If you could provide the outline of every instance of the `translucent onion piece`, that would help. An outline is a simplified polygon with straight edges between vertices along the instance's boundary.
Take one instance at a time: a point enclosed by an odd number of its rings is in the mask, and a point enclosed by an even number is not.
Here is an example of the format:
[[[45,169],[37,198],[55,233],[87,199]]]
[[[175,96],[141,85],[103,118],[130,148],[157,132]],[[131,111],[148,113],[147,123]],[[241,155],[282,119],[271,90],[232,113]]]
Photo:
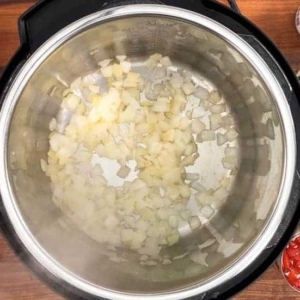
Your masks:
[[[200,219],[196,216],[192,216],[194,217],[191,217],[189,221],[189,225],[192,231],[193,231],[201,227],[201,224],[202,226]]]

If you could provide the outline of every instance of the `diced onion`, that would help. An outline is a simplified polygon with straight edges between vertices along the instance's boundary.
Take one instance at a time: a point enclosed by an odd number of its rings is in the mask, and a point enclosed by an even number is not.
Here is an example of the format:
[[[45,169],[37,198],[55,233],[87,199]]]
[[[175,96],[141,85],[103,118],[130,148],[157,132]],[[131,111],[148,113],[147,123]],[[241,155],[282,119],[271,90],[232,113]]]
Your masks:
[[[182,222],[188,222],[192,231],[201,227],[201,222],[198,216],[191,217],[192,213],[188,207],[189,199],[194,199],[200,210],[199,216],[210,218],[214,213],[214,209],[223,203],[228,195],[229,183],[221,182],[221,187],[215,191],[207,191],[200,183],[200,174],[190,171],[200,156],[198,152],[202,147],[197,142],[213,141],[217,138],[218,146],[237,138],[232,119],[220,115],[227,110],[220,94],[217,90],[210,92],[204,87],[197,87],[197,81],[191,72],[174,67],[169,57],[154,53],[146,63],[149,75],[146,80],[139,72],[134,72],[134,67],[124,54],[112,59],[103,60],[99,63],[101,75],[107,83],[107,89],[100,87],[96,75],[92,74],[76,79],[68,90],[64,91],[61,108],[72,116],[67,120],[53,119],[49,125],[50,130],[48,160],[40,160],[41,169],[50,177],[54,203],[71,216],[73,222],[93,239],[108,246],[110,251],[107,255],[111,261],[120,263],[127,260],[118,255],[117,248],[125,248],[140,255],[140,264],[149,267],[154,266],[159,262],[165,265],[171,264],[175,258],[161,256],[162,247],[171,247],[179,243],[181,237],[179,231]],[[233,172],[237,172],[238,162],[235,151],[227,146],[223,161],[224,167]],[[204,260],[198,253],[193,253],[190,258],[198,263]],[[268,121],[266,126],[270,127],[270,137],[272,122]],[[210,130],[206,129],[210,120]]]
[[[154,112],[163,112],[163,113],[171,111],[170,110],[170,104],[165,102],[158,101],[154,103],[152,108]]]
[[[126,61],[121,61],[120,66],[121,66],[124,73],[128,74],[131,70],[131,63]]]
[[[215,131],[220,128],[221,128],[222,124],[222,116],[221,118],[220,114],[213,114],[209,117],[210,119],[210,129],[214,131]]]
[[[106,59],[102,61],[97,64],[102,68],[106,68],[105,67],[109,66],[110,62],[111,64],[112,59]]]
[[[267,131],[267,135],[270,139],[274,140],[275,138],[274,126],[272,120],[270,119],[269,118],[266,125]]]
[[[182,84],[183,86],[184,80],[180,74],[178,73],[173,73],[171,78],[170,80],[170,84],[175,88],[181,88]]]
[[[149,59],[150,59],[156,62],[160,61],[162,59],[162,55],[157,53],[152,55],[151,55]]]
[[[198,250],[194,252],[189,256],[192,261],[196,263],[201,265],[209,267],[208,266],[207,262],[206,264],[206,259],[208,255],[207,253],[202,253],[201,250]]]
[[[193,109],[192,114],[192,119],[196,119],[204,117],[206,113],[205,114],[205,110],[201,107],[196,107],[198,108]]]
[[[131,170],[128,166],[122,166],[118,172],[117,175],[122,178],[126,178],[129,174]]]
[[[218,133],[217,136],[217,145],[220,146],[224,145],[228,140],[227,140],[226,136],[220,133]]]
[[[221,97],[219,91],[214,90],[214,91],[211,92],[208,97],[208,101],[214,104],[218,104],[221,100]]]
[[[225,111],[226,110],[225,105],[221,104],[216,104],[218,105],[212,105],[209,109],[211,113],[215,114],[219,114]]]
[[[53,118],[50,123],[49,126],[50,131],[55,131],[57,128],[57,120],[54,118]]]
[[[204,130],[201,135],[201,136],[204,142],[205,141],[213,141],[217,138],[216,137],[215,131],[211,130]]]
[[[204,189],[203,185],[202,185],[198,182],[194,181],[193,183],[192,181],[191,188],[192,188],[197,191],[200,192],[204,191]]]
[[[89,85],[89,90],[94,93],[97,94],[101,93],[100,92],[100,87],[96,85]]]
[[[167,57],[163,57],[160,61],[160,62],[164,67],[168,67],[172,65],[172,64],[169,57],[165,56]]]
[[[202,224],[201,223],[200,219],[198,217],[194,216],[192,217],[191,217],[189,221],[189,225],[192,231],[193,231],[201,227]]]
[[[117,55],[116,58],[119,62],[121,62],[126,61],[124,60],[128,57],[125,55]]]
[[[42,171],[46,173],[47,172],[47,168],[48,166],[46,161],[42,159],[41,160],[41,167]]]
[[[191,216],[191,212],[188,210],[181,212],[181,217],[184,221],[188,221],[189,220]]]
[[[238,136],[238,133],[234,130],[232,129],[228,131],[225,136],[226,136],[227,140],[230,142],[234,141]]]
[[[169,236],[168,237],[167,239],[169,247],[170,246],[172,246],[178,243],[180,238],[180,237],[179,233],[175,233]]]
[[[208,98],[209,93],[208,90],[200,86],[199,86],[194,93],[194,94],[196,97],[201,99],[202,100],[207,100]]]
[[[199,180],[199,176],[200,177],[198,173],[187,173],[186,176],[186,180],[191,181],[195,181]]]
[[[184,83],[182,86],[182,88],[184,92],[187,96],[190,95],[192,95],[195,91],[195,86],[191,83]]]
[[[122,77],[123,73],[123,69],[121,65],[119,64],[114,64],[112,67],[114,77],[118,79]]]
[[[106,78],[112,77],[113,73],[113,69],[112,66],[105,66],[107,67],[102,67],[100,71],[101,71],[102,76]]]
[[[225,169],[234,170],[237,166],[237,157],[233,156],[225,156],[227,157],[223,158],[222,162]]]
[[[192,125],[192,129],[193,133],[197,134],[201,134],[205,129],[205,127],[206,127],[204,123],[198,119],[194,119],[196,120],[193,120]]]
[[[208,219],[209,219],[213,216],[214,212],[214,209],[209,205],[204,206],[200,211],[200,214],[204,217]]]

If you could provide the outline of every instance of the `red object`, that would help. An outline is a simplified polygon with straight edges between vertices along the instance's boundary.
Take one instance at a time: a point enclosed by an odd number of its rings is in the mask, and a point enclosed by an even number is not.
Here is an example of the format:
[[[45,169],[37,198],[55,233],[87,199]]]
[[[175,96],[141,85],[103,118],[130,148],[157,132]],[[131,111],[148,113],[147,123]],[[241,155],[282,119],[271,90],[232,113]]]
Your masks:
[[[299,246],[300,245],[296,242],[298,241],[291,241],[289,245],[290,248],[297,249]]]
[[[283,272],[286,273],[290,271],[292,267],[292,263],[288,256],[286,252],[284,252],[283,255],[282,260],[282,264]]]
[[[300,236],[298,236],[291,241],[284,251],[282,257],[282,271],[284,275],[285,278],[292,287],[300,292]]]
[[[297,249],[291,248],[287,248],[289,249],[286,249],[287,254],[291,260],[292,259],[297,260],[297,257],[299,261],[300,257],[300,248],[295,248]]]

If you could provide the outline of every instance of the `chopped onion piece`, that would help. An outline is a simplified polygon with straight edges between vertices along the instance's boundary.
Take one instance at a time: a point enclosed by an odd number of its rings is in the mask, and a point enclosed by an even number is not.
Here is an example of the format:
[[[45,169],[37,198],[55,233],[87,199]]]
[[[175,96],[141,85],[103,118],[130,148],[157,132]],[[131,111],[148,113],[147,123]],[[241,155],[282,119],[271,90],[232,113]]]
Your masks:
[[[230,175],[233,176],[237,175],[238,173],[238,172],[237,168],[233,168],[235,169],[231,170]]]
[[[54,131],[57,130],[57,120],[54,118],[53,118],[50,123],[49,125],[49,129],[50,131]]]
[[[171,228],[176,229],[177,229],[179,225],[179,221],[180,221],[178,216],[170,216],[168,222]]]
[[[131,70],[131,63],[126,61],[122,61],[120,62],[120,66],[121,66],[124,73],[128,74]]]
[[[100,70],[103,77],[108,78],[113,76],[113,70],[112,66],[105,66],[107,67],[102,67]]]
[[[116,58],[119,62],[121,62],[126,61],[124,60],[128,57],[125,55],[117,55]]]
[[[70,110],[75,110],[81,101],[81,99],[77,96],[74,94],[69,94],[63,101],[61,105],[62,108]]]
[[[185,167],[188,166],[193,165],[195,161],[196,161],[199,156],[200,155],[191,155],[186,157],[182,160],[181,165]]]
[[[162,58],[163,56],[160,54],[157,53],[152,55],[151,54],[150,59],[156,62],[159,62]]]
[[[196,181],[192,182],[191,187],[192,188],[197,191],[200,192],[204,191],[205,190],[203,186],[204,185],[202,185],[198,182],[194,182]]]
[[[226,136],[227,140],[230,142],[234,141],[238,136],[238,133],[234,130],[232,129],[228,131],[225,136]]]
[[[179,73],[173,73],[170,80],[170,84],[175,88],[180,89],[184,82],[184,80]]]
[[[200,176],[198,173],[187,173],[186,176],[186,180],[190,181],[194,181],[199,180]]]
[[[179,233],[175,232],[177,233],[174,233],[167,238],[168,246],[172,246],[178,243],[180,239],[180,237]]]
[[[192,119],[196,119],[204,117],[206,113],[205,114],[205,110],[201,107],[196,107],[198,108],[193,109],[192,114]]]
[[[162,263],[164,265],[171,265],[172,263],[173,262],[169,259],[164,259]]]
[[[201,135],[201,136],[204,142],[205,141],[213,141],[217,138],[216,137],[215,131],[211,130],[204,130]]]
[[[191,215],[191,211],[187,210],[182,212],[181,213],[181,217],[183,221],[188,221],[190,219]]]
[[[119,64],[115,64],[112,66],[113,72],[114,77],[118,79],[122,77],[123,73],[123,69],[121,65]]]
[[[219,189],[214,192],[214,198],[215,198],[212,204],[216,209],[220,208],[225,202],[229,195],[229,194],[228,190],[222,187],[219,188]]]
[[[192,81],[193,74],[191,74],[193,73],[187,70],[186,70],[182,72],[184,78],[184,82],[189,83]]]
[[[92,93],[99,94],[100,92],[100,87],[96,85],[89,85],[89,89]]]
[[[199,206],[201,206],[213,203],[215,200],[216,199],[213,193],[213,191],[202,191],[196,194],[196,199]]]
[[[211,92],[208,97],[208,101],[214,104],[218,104],[221,100],[221,96],[219,92],[220,91],[215,90]]]
[[[222,118],[220,114],[213,114],[209,117],[210,121],[210,126],[211,130],[215,131],[216,130],[220,128],[221,128],[222,124]]]
[[[192,118],[192,111],[190,110],[186,112],[186,116],[191,120]]]
[[[215,114],[219,114],[225,111],[226,109],[226,108],[224,104],[219,104],[215,105],[212,105],[209,109],[211,113]]]
[[[191,191],[189,186],[187,185],[183,185],[178,189],[180,189],[180,193],[183,198],[189,198],[191,195]]]
[[[232,116],[230,115],[226,115],[228,116],[225,116],[221,119],[223,119],[222,123],[224,128],[228,130],[233,126],[235,125],[235,122]]]
[[[164,67],[168,67],[172,65],[172,64],[169,57],[165,56],[167,57],[163,57],[160,61],[160,62]]]
[[[224,145],[227,141],[227,140],[226,136],[220,133],[218,133],[217,136],[217,145],[220,146]]]
[[[208,255],[207,253],[202,253],[201,250],[198,250],[194,252],[189,256],[192,261],[200,265],[202,265],[208,267],[208,264],[206,263],[206,259]]]
[[[101,67],[104,68],[108,66],[109,66],[110,62],[111,64],[112,59],[107,59],[103,60],[97,64]]]
[[[152,109],[155,112],[159,112],[163,113],[171,111],[170,110],[170,104],[165,102],[160,101],[160,102],[158,101],[154,103]]]
[[[201,225],[200,219],[196,216],[192,216],[194,217],[191,217],[189,221],[189,225],[192,231],[193,231],[201,227],[202,223]]]
[[[236,147],[231,147],[227,146],[225,149],[225,156],[227,156],[238,157],[239,153],[239,149]]]
[[[222,188],[226,189],[224,190],[229,190],[230,184],[231,186],[232,178],[233,177],[227,177],[223,179],[220,183]]]
[[[222,162],[225,169],[233,170],[234,169],[237,167],[237,157],[233,156],[225,156],[227,157],[223,158]]]
[[[200,214],[207,219],[210,219],[213,215],[215,211],[214,210],[210,205],[208,205],[204,206],[200,211]]]
[[[271,119],[268,119],[267,124],[266,122],[266,127],[267,131],[266,129],[267,133],[266,131],[267,137],[268,137],[272,140],[276,139],[275,138],[275,135],[273,123]]]
[[[122,178],[126,178],[129,174],[131,170],[128,166],[122,166],[119,170],[117,174],[117,176],[121,177]]]
[[[140,75],[141,74],[130,72],[127,76],[124,82],[124,85],[123,86],[127,88],[137,88]]]
[[[151,267],[152,266],[156,266],[157,264],[157,262],[153,261],[146,261],[146,263],[145,261],[143,265],[150,266]]]
[[[200,86],[199,86],[194,93],[194,97],[195,95],[196,97],[201,99],[202,100],[206,100],[208,99],[209,91],[206,89]]]
[[[47,169],[48,167],[47,162],[43,159],[42,158],[40,162],[41,164],[41,168],[43,172],[47,173]]]
[[[163,67],[158,67],[154,69],[151,76],[152,80],[161,80],[165,78],[166,78],[167,74],[167,69]]]
[[[198,119],[194,119],[192,122],[192,132],[196,134],[200,134],[204,131],[206,126],[205,125],[203,122]]]
[[[192,95],[195,91],[195,86],[191,83],[183,83],[182,88],[182,89],[187,96],[190,95]]]

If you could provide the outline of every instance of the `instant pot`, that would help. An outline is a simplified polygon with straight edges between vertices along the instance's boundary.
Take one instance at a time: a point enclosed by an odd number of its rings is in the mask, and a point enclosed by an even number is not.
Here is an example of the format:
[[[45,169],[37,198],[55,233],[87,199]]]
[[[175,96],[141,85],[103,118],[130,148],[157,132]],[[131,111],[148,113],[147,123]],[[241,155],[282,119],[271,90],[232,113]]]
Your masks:
[[[239,292],[260,276],[276,259],[288,241],[299,221],[300,160],[297,154],[300,145],[299,126],[299,107],[300,91],[296,77],[284,57],[272,42],[254,25],[241,15],[234,1],[230,1],[231,9],[213,0],[129,0],[122,1],[84,0],[44,0],[38,2],[20,18],[19,25],[21,45],[4,72],[0,82],[1,113],[0,118],[0,177],[1,183],[0,220],[1,230],[15,252],[32,271],[54,290],[69,299],[174,299],[227,299]],[[126,263],[112,263],[100,250],[102,246],[79,230],[52,202],[50,183],[40,168],[40,160],[46,157],[48,149],[49,123],[58,113],[63,92],[76,78],[97,70],[99,61],[119,55],[126,55],[133,60],[139,61],[154,53],[166,54],[175,62],[206,78],[219,89],[232,109],[240,135],[240,147],[241,157],[238,173],[227,201],[210,222],[194,234],[184,237],[176,249],[176,253],[188,253],[191,247],[209,240],[214,240],[206,249],[209,268],[193,273],[193,265],[184,260],[163,269],[138,265],[134,256]],[[213,178],[214,163],[208,161],[204,171],[208,178]]]

